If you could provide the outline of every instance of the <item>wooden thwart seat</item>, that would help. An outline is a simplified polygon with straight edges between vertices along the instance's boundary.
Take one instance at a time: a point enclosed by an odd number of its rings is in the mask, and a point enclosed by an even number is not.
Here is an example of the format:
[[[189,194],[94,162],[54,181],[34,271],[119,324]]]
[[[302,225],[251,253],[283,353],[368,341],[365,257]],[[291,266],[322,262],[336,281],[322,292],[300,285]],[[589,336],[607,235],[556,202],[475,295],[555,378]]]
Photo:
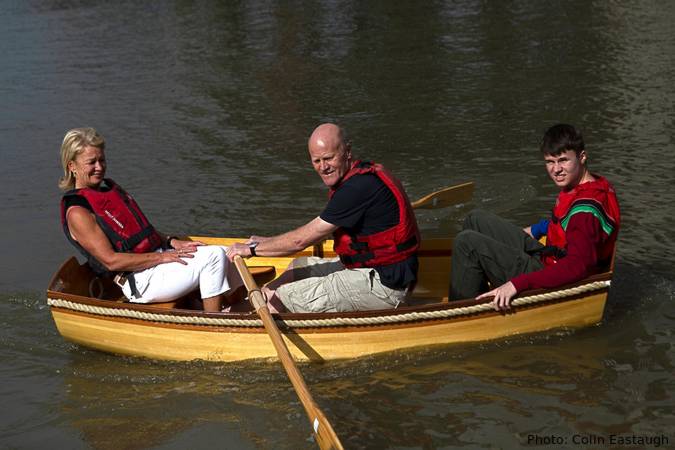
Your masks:
[[[261,284],[261,280],[265,278],[272,277],[267,280],[263,281],[265,282],[269,281],[275,277],[276,273],[275,266],[270,265],[268,266],[252,266],[248,267],[250,273],[251,273],[258,284]]]

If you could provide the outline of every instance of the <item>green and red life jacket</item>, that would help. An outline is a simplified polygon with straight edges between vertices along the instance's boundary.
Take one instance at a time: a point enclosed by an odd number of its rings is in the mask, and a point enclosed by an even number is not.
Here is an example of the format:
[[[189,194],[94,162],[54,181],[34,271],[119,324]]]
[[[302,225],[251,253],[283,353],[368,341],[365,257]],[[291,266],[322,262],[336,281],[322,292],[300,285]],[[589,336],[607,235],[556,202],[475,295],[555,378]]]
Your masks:
[[[145,253],[154,251],[163,246],[163,238],[150,223],[136,202],[131,196],[112,180],[106,178],[103,183],[104,189],[83,188],[70,190],[63,195],[61,202],[61,219],[64,232],[67,238],[87,259],[93,270],[99,274],[107,272],[106,268],[77,242],[73,239],[69,230],[66,218],[66,198],[73,196],[83,197],[89,203],[96,218],[97,223],[101,228],[116,252],[137,253]]]
[[[401,262],[415,254],[420,245],[421,239],[413,209],[401,183],[380,164],[356,160],[337,186],[333,187],[329,192],[330,199],[343,183],[353,176],[364,174],[375,174],[393,194],[397,203],[399,211],[399,221],[396,225],[383,231],[368,235],[352,235],[342,228],[338,228],[334,233],[334,250],[339,256],[344,265],[349,268],[382,266]]]
[[[601,266],[610,264],[613,254],[620,224],[620,211],[614,188],[605,178],[594,174],[595,180],[580,184],[568,192],[561,191],[557,198],[556,203],[552,211],[552,219],[548,227],[546,244],[564,250],[567,244],[566,237],[566,230],[570,220],[577,213],[589,213],[596,217],[600,223],[605,238],[598,250],[598,264]],[[564,252],[545,252],[542,259],[545,265],[555,264],[564,254]]]

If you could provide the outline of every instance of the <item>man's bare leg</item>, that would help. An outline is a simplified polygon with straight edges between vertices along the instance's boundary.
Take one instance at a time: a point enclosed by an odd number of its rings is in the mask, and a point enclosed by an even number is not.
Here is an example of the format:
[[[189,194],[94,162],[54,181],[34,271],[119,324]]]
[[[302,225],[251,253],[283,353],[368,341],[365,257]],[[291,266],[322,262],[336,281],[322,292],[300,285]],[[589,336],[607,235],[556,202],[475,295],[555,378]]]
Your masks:
[[[224,305],[223,312],[251,312],[253,308],[250,303],[246,298],[247,292],[246,287],[242,285],[237,288],[231,290],[226,293],[223,304]]]
[[[223,295],[219,295],[203,299],[203,307],[205,312],[220,312],[222,308]]]

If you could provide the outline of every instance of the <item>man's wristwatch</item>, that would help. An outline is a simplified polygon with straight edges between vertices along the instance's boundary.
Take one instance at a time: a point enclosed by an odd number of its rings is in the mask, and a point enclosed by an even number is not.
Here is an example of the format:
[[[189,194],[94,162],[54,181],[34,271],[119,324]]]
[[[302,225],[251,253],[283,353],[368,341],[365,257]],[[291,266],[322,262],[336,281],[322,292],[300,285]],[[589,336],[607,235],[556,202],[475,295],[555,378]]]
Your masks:
[[[256,247],[258,246],[259,242],[252,242],[248,244],[251,256],[253,257],[257,256],[256,251]]]

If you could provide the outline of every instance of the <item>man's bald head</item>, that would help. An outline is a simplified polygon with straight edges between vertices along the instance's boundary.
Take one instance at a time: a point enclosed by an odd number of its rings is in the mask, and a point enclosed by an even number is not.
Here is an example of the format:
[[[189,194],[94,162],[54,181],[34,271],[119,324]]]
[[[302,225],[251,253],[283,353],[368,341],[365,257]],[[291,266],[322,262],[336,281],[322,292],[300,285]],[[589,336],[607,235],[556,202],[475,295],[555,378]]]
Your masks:
[[[321,177],[325,184],[330,187],[336,186],[349,169],[351,164],[351,145],[346,139],[346,134],[342,128],[335,124],[331,123],[325,123],[318,126],[313,132],[308,141],[308,146],[310,157],[314,168]]]
[[[348,143],[346,139],[346,134],[344,130],[336,124],[330,123],[325,123],[316,127],[309,139],[308,146],[311,150],[314,146],[325,149],[328,148],[334,148],[347,147]]]

